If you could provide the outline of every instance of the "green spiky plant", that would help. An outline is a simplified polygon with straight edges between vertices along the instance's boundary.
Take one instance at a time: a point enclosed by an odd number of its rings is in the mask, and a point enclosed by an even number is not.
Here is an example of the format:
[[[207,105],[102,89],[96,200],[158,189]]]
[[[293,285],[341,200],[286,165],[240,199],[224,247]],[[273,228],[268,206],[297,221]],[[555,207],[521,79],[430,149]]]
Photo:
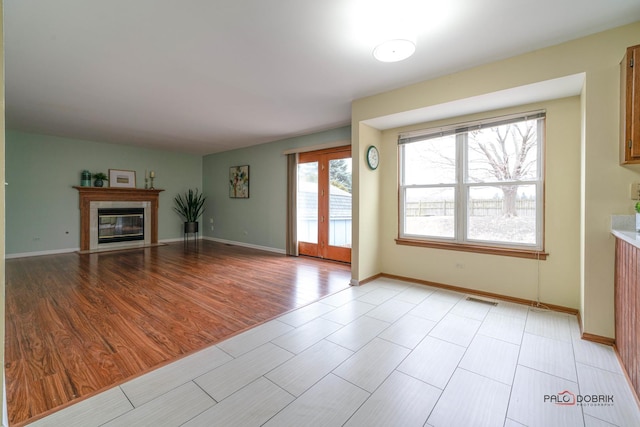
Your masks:
[[[635,211],[638,213],[640,213],[640,201],[638,202],[636,202],[635,207]]]
[[[180,194],[174,198],[175,204],[174,210],[187,222],[197,222],[198,218],[202,215],[205,209],[204,204],[206,200],[206,197],[196,189],[195,192],[190,188],[184,195]]]
[[[101,172],[99,172],[92,175],[93,180],[94,179],[106,181],[108,181],[108,178],[106,174]]]

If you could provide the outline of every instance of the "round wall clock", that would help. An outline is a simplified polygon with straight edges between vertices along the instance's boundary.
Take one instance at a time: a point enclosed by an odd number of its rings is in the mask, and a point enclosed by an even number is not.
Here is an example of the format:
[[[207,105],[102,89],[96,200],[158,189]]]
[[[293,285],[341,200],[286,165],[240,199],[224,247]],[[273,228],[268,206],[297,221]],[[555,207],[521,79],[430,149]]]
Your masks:
[[[376,147],[372,145],[367,149],[366,158],[367,163],[370,169],[374,170],[378,167],[380,159],[379,153],[377,148]]]

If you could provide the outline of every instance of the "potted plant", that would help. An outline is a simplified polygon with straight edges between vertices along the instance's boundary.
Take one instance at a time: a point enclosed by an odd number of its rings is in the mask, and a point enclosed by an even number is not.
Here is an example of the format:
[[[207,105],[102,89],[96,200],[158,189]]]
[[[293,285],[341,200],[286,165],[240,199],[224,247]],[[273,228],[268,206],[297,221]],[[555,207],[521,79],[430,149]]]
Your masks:
[[[104,173],[100,172],[92,175],[92,176],[94,180],[94,186],[97,187],[103,187],[103,181],[108,181],[108,176]]]
[[[206,197],[196,189],[195,192],[191,189],[183,194],[185,195],[179,194],[174,198],[175,204],[174,209],[184,220],[184,233],[198,233],[198,220],[203,213],[205,208],[204,205]]]
[[[636,202],[635,206],[636,216],[635,214],[636,220],[636,231],[640,232],[640,201],[638,202]]]

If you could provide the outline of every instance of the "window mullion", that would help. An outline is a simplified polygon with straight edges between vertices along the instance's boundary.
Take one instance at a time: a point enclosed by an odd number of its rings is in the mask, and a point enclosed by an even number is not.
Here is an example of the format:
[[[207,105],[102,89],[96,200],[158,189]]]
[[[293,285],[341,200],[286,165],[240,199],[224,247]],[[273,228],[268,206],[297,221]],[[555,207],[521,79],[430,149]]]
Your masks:
[[[400,161],[399,180],[400,184],[399,189],[399,196],[400,200],[399,207],[399,235],[402,236],[405,234],[406,225],[406,189],[405,184],[406,180],[405,175],[405,147],[401,146],[399,152]]]
[[[455,184],[429,184],[419,185],[415,184],[417,185],[406,185],[402,188],[409,189],[432,188],[448,188],[455,187]]]
[[[545,165],[544,146],[546,142],[545,140],[545,124],[544,120],[538,120],[536,132],[537,140],[537,175],[536,196],[536,227],[537,233],[536,240],[538,249],[543,249],[544,241],[544,217],[545,219],[544,208],[545,204],[544,199],[544,175]]]
[[[461,242],[466,241],[466,228],[467,218],[466,209],[468,199],[467,194],[467,188],[465,184],[466,178],[466,145],[467,133],[463,132],[456,136],[456,201],[455,217],[456,231],[455,237],[456,241]]]
[[[467,182],[464,186],[471,187],[482,187],[491,186],[498,187],[508,185],[513,185],[517,186],[526,185],[536,185],[540,183],[540,180],[518,180],[516,181],[491,181],[475,183],[471,183]]]

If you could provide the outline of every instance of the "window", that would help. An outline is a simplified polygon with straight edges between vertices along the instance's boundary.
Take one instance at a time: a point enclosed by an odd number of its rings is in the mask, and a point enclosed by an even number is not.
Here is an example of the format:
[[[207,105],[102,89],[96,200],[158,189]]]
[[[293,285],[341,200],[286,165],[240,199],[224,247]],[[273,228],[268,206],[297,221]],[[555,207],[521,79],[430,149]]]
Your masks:
[[[441,128],[403,134],[399,138],[400,166],[400,226],[398,243],[440,247],[448,249],[468,250],[544,259],[543,246],[543,159],[544,113],[537,112],[524,115],[505,117]]]

